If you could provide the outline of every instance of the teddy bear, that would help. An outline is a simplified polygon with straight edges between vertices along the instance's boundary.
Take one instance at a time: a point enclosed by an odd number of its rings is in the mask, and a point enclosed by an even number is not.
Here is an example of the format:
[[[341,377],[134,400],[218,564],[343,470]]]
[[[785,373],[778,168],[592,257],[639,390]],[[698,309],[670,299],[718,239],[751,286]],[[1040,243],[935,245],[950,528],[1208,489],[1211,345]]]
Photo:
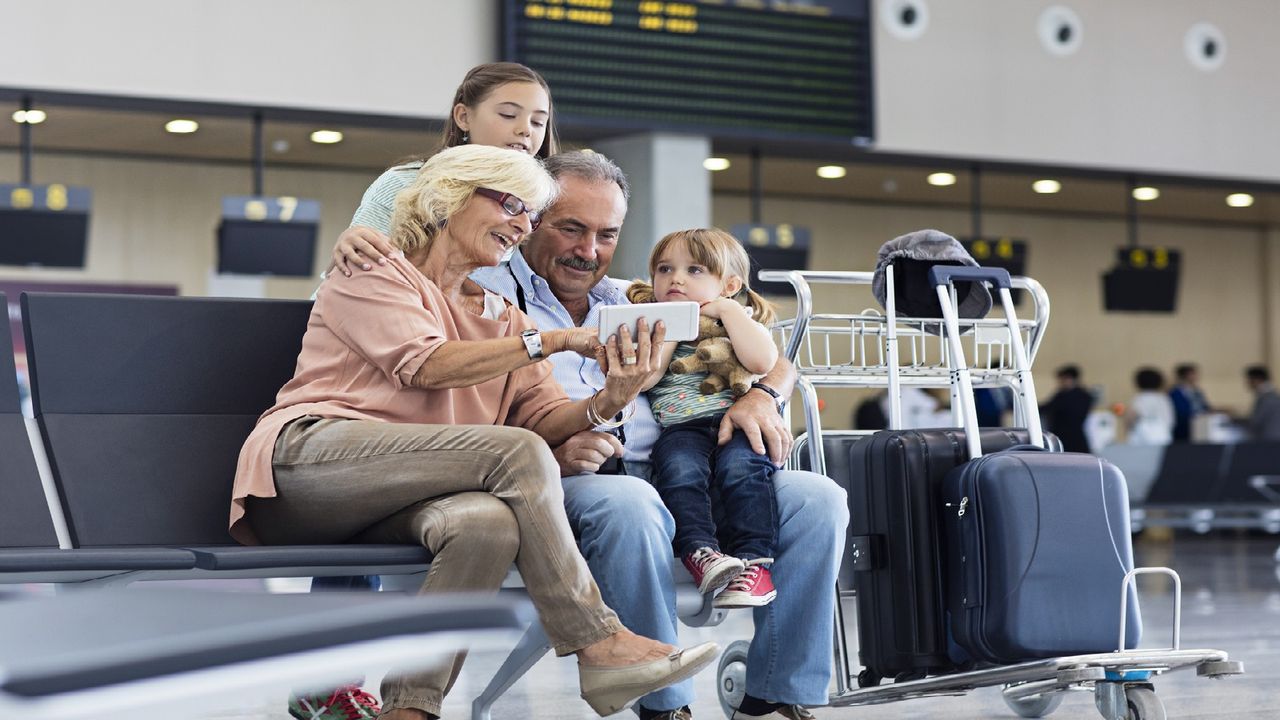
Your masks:
[[[762,377],[747,370],[737,359],[727,332],[719,320],[699,315],[699,331],[695,352],[691,355],[673,361],[667,370],[680,374],[704,372],[708,374],[699,387],[700,392],[709,395],[729,388],[735,398],[745,394],[750,388],[751,384]],[[648,303],[656,300],[652,286],[644,281],[635,279],[626,292],[627,298],[633,303]]]

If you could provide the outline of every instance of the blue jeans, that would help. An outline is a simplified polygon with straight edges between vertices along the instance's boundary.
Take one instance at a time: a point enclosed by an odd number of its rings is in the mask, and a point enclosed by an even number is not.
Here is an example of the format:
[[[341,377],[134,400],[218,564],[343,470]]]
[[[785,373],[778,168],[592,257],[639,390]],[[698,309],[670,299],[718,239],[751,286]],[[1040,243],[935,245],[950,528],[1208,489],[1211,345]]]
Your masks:
[[[747,692],[764,700],[790,704],[825,705],[832,672],[835,586],[849,520],[845,491],[828,478],[801,471],[778,471],[773,478],[779,519],[772,575],[779,586],[788,588],[771,604],[754,610],[755,632],[748,655]],[[677,645],[672,543],[675,524],[654,487],[645,480],[629,476],[584,474],[563,479],[568,517],[603,598],[632,632]],[[676,709],[693,702],[692,681],[686,681],[641,698],[642,707],[659,711]],[[627,471],[648,477],[647,465],[628,463]]]
[[[777,507],[772,481],[776,468],[768,458],[755,452],[742,432],[736,430],[727,445],[718,446],[719,417],[710,417],[664,428],[653,448],[654,484],[675,521],[674,547],[677,556],[683,557],[702,547],[722,550],[717,535],[724,540],[724,552],[746,560],[772,557],[776,545]]]

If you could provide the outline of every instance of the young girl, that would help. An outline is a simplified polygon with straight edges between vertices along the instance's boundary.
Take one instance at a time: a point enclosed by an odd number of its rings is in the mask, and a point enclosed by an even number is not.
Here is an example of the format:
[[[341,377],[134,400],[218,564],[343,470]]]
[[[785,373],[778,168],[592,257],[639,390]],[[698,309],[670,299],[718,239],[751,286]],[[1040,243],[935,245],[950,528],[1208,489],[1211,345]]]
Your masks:
[[[546,82],[536,71],[517,63],[500,62],[478,65],[470,70],[456,90],[450,115],[442,131],[441,148],[470,144],[504,147],[545,159],[558,151],[558,142],[552,115],[550,90]],[[414,181],[428,154],[409,159],[385,171],[366,191],[348,229],[341,234],[333,252],[333,267],[349,277],[355,267],[370,271],[374,262],[381,264],[395,251],[386,235],[390,228],[395,196]]]
[[[655,417],[663,429],[652,451],[656,487],[676,522],[675,547],[703,594],[729,585],[714,601],[717,608],[765,606],[776,597],[768,568],[776,542],[778,515],[772,480],[776,468],[767,456],[755,453],[741,430],[723,447],[716,444],[720,421],[734,399],[731,389],[704,396],[698,389],[706,373],[679,374],[665,370],[672,360],[693,354],[695,343],[667,343],[658,366],[664,369],[650,381],[649,398]],[[719,229],[693,229],[668,234],[654,248],[649,263],[655,301],[693,301],[699,303],[701,315],[717,320],[726,330],[738,360],[750,373],[765,374],[777,360],[777,348],[764,325],[773,319],[772,305],[748,288],[749,260],[739,241]],[[717,536],[725,540],[727,554],[722,552]]]

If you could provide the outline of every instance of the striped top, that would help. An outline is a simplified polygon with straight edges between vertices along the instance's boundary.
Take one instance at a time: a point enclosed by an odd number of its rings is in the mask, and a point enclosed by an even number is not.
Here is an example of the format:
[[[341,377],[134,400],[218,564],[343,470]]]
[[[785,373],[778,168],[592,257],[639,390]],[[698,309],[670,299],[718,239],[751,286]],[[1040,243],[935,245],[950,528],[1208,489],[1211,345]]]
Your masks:
[[[390,233],[396,197],[400,191],[406,188],[415,180],[423,163],[415,162],[388,169],[371,184],[364,194],[351,222],[352,226],[358,225],[372,228],[386,234]]]
[[[735,400],[729,388],[710,395],[703,395],[698,387],[707,376],[707,372],[682,374],[668,372],[647,392],[654,417],[663,428],[690,421],[722,415]],[[673,361],[692,355],[696,348],[696,343],[683,342],[678,344],[672,356]]]

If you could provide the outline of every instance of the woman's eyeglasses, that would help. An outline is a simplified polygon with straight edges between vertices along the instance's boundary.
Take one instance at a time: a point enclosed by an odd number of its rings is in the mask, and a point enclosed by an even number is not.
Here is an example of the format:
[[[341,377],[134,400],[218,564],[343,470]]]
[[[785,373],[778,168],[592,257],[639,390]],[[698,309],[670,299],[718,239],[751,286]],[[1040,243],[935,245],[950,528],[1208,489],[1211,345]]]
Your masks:
[[[542,213],[529,209],[522,200],[514,195],[486,188],[476,188],[475,193],[492,199],[498,203],[506,213],[514,217],[523,213],[527,214],[530,222],[531,230],[536,230],[540,224]]]

